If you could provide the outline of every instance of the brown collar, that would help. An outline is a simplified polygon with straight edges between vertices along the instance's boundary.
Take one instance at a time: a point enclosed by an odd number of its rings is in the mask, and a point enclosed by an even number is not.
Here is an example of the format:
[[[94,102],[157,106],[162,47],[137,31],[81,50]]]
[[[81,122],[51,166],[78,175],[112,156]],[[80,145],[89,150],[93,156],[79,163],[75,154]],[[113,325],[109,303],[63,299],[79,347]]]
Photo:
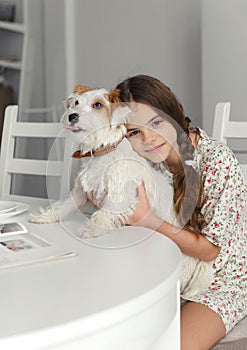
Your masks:
[[[101,146],[101,147],[95,150],[89,151],[85,153],[84,153],[80,150],[75,151],[72,155],[72,158],[79,158],[90,157],[103,155],[110,152],[115,150],[118,145],[122,140],[122,138],[119,142],[114,145]]]

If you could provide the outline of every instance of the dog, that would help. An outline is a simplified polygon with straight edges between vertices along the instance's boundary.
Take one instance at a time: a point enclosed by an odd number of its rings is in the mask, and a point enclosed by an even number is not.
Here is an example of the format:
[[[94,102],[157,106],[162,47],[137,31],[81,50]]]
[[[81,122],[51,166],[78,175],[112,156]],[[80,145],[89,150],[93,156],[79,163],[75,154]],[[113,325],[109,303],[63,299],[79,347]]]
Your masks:
[[[89,221],[80,228],[80,234],[82,238],[98,236],[107,233],[112,229],[118,228],[125,224],[134,212],[137,202],[137,188],[143,181],[151,208],[158,216],[173,224],[177,222],[173,210],[173,188],[168,177],[154,169],[147,160],[137,154],[132,148],[130,143],[126,137],[126,123],[130,110],[128,106],[122,103],[119,97],[119,92],[116,88],[110,91],[103,88],[92,89],[84,85],[78,85],[65,101],[65,111],[63,118],[65,128],[72,132],[80,145],[80,149],[73,153],[74,158],[83,158],[83,164],[77,176],[70,198],[64,201],[58,201],[52,207],[41,209],[40,214],[32,217],[30,221],[34,223],[53,223],[62,220],[71,213],[84,205],[88,199],[87,195],[92,193],[97,203],[101,203],[100,207],[91,216]],[[186,296],[190,296],[208,287],[213,278],[212,262],[204,262],[189,256],[183,255],[181,279],[181,292]],[[190,278],[193,274],[196,278]]]

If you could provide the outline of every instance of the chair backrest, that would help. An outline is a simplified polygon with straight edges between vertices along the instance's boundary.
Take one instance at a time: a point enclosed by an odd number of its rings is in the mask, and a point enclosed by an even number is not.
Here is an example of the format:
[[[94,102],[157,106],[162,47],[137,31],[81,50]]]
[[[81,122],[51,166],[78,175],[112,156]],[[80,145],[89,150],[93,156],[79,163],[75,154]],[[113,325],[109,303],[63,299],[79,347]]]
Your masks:
[[[241,139],[247,141],[247,121],[234,121],[230,120],[230,110],[231,106],[230,102],[221,102],[216,105],[215,112],[213,130],[212,136],[218,141],[228,144],[230,139]],[[246,179],[247,179],[247,161],[243,160],[240,160],[240,164]],[[246,149],[243,151],[235,151],[241,153],[245,153],[247,158],[247,151]]]
[[[17,158],[15,155],[16,151],[15,150],[18,143],[18,138],[40,138],[48,139],[65,138],[65,134],[62,132],[63,128],[61,123],[55,123],[23,122],[17,121],[18,111],[18,106],[8,106],[5,111],[4,124],[2,136],[0,166],[0,195],[1,199],[10,199],[19,200],[27,197],[20,196],[10,192],[13,185],[13,174],[38,175],[60,177],[63,172],[63,159],[59,160],[48,160]],[[36,195],[32,196],[36,198]]]

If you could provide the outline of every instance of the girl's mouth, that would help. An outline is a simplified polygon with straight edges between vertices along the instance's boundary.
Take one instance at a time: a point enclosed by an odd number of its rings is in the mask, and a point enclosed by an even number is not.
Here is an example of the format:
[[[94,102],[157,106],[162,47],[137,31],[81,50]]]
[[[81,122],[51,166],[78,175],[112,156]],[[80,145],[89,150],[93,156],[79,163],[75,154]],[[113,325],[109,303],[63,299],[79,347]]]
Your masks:
[[[150,153],[154,153],[160,151],[160,149],[166,144],[164,143],[160,145],[159,145],[145,151],[146,152]]]

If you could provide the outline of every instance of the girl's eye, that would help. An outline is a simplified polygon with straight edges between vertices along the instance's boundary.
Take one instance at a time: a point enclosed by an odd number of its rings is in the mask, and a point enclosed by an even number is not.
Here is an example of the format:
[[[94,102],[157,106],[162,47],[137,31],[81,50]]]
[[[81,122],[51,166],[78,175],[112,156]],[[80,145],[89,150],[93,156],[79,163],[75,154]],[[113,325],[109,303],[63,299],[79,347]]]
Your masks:
[[[132,130],[134,131],[129,131],[127,134],[127,138],[132,137],[133,137],[139,134],[141,132],[138,130]]]
[[[163,120],[162,119],[158,119],[152,122],[152,127],[156,127],[160,125],[161,124]]]
[[[99,109],[103,107],[103,105],[99,102],[94,103],[92,106],[94,109]]]

